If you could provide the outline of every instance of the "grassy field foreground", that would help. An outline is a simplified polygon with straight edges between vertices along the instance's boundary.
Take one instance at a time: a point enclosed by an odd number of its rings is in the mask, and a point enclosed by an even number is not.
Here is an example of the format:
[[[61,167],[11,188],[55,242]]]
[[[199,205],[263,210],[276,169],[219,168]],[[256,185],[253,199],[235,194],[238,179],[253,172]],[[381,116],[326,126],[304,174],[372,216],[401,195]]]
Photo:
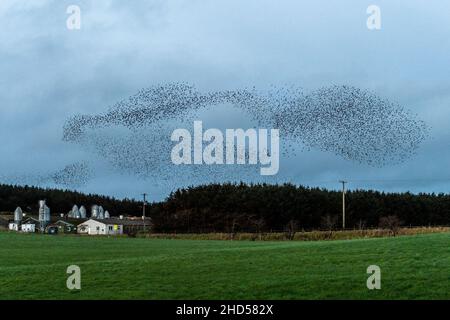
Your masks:
[[[441,233],[385,238],[337,241],[297,242],[272,242],[171,240],[123,238],[30,235],[0,232],[0,299],[327,299],[331,298],[346,299],[427,299],[450,298],[450,233]],[[371,264],[379,265],[382,273],[382,290],[368,290],[366,286],[366,268]],[[71,263],[81,267],[81,291],[71,291],[66,288],[66,269]]]

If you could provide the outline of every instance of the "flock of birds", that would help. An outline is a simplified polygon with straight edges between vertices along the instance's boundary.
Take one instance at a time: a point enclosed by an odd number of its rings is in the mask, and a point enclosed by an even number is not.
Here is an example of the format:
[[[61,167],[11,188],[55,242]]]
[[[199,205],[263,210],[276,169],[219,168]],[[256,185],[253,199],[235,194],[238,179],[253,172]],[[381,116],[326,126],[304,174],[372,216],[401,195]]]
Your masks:
[[[6,175],[0,175],[0,180],[4,183],[24,185],[34,185],[38,186],[51,184],[71,188],[83,187],[93,176],[93,172],[87,161],[80,161],[82,162],[77,162],[67,165],[61,169],[43,171],[39,172],[35,171],[32,173],[10,173]]]
[[[66,166],[62,169],[48,175],[47,176],[53,183],[59,185],[69,187],[78,187],[83,186],[86,182],[90,180],[93,174],[87,162],[78,162],[76,163],[70,164]]]
[[[171,132],[177,128],[192,128],[193,120],[199,120],[199,113],[226,105],[236,108],[250,119],[256,128],[279,129],[282,155],[292,156],[299,151],[313,149],[329,152],[349,160],[377,167],[404,162],[414,154],[427,136],[428,130],[426,124],[401,106],[366,90],[350,86],[335,86],[325,87],[306,93],[301,89],[293,87],[273,87],[262,93],[254,88],[201,93],[194,86],[182,83],[169,83],[143,89],[134,95],[117,103],[104,113],[92,115],[78,115],[68,119],[63,128],[63,140],[79,145],[90,153],[108,161],[111,166],[120,172],[158,181],[173,185],[185,183],[190,184],[239,180],[251,176],[253,181],[262,179],[255,165],[244,166],[240,165],[212,166],[203,165],[177,166],[173,165],[170,158],[171,150],[174,144],[170,139]],[[49,176],[55,183],[67,186],[84,184],[93,176],[87,162],[73,164]],[[265,176],[264,181],[278,178]]]

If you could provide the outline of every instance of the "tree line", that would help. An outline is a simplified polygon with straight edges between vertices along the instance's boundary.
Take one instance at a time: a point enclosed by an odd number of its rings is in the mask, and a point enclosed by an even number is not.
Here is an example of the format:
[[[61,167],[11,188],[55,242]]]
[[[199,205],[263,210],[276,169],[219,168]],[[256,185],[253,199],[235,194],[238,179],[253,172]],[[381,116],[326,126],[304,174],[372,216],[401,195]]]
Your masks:
[[[293,233],[297,230],[310,230],[319,229],[330,230],[340,228],[342,221],[342,192],[287,184],[279,185],[257,184],[242,184],[214,184],[180,189],[170,194],[166,200],[153,206],[151,214],[155,230],[162,232],[193,232],[197,233],[212,232],[261,232],[280,231]],[[437,194],[387,193],[369,190],[355,190],[346,192],[346,227],[351,228],[372,228],[393,220],[407,226],[450,225],[450,194]]]
[[[229,183],[204,185],[179,189],[173,192],[163,201],[147,205],[147,215],[152,218],[154,232],[200,233],[213,232],[270,232],[323,229],[330,230],[339,228],[341,222],[342,192],[287,184],[279,185],[260,184]],[[370,228],[379,226],[388,217],[396,217],[403,225],[421,226],[450,225],[450,194],[418,193],[387,193],[369,190],[353,190],[346,193],[346,224],[348,228]],[[47,189],[25,186],[0,185],[0,211],[13,212],[18,205],[26,212],[37,212],[38,200],[45,199],[53,214],[68,212],[74,204],[84,205],[88,210],[92,204],[102,205],[112,216],[125,215],[141,215],[142,203],[133,199],[116,199],[112,197],[90,194],[85,194],[69,190]]]
[[[69,190],[65,190],[28,186],[4,185],[0,185],[0,212],[13,212],[19,205],[24,212],[37,213],[39,208],[38,203],[39,200],[46,200],[47,205],[50,207],[52,215],[69,212],[75,204],[79,207],[83,204],[90,214],[91,205],[100,205],[112,215],[138,215],[142,210],[142,204],[132,199],[126,199],[120,200],[112,197],[93,194],[85,194],[78,192]]]

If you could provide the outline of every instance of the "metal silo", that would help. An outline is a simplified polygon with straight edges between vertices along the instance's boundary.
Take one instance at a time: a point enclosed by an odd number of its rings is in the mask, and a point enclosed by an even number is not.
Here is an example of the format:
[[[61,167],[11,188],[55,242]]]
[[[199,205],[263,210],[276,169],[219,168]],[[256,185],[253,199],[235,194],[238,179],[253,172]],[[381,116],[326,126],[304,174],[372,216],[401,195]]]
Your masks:
[[[17,207],[14,213],[14,222],[16,223],[20,223],[22,219],[23,215],[22,209],[19,207]]]
[[[104,210],[102,206],[99,206],[98,209],[98,217],[99,219],[103,219],[105,218],[104,215]]]
[[[71,213],[70,217],[75,218],[77,218],[77,220],[80,216],[79,210],[77,205],[74,205],[71,211]]]
[[[109,219],[110,217],[110,215],[107,209],[104,213],[104,217],[105,219]]]
[[[44,200],[40,200],[39,203],[39,216],[40,228],[43,233],[45,231],[45,227],[49,224],[50,220],[50,208],[46,205],[46,201]]]
[[[91,208],[91,218],[98,218],[98,207],[97,205],[93,205]]]
[[[50,209],[49,207],[45,205],[44,208],[44,221],[49,222],[50,222],[51,219],[50,214]]]
[[[83,206],[81,206],[79,210],[80,216],[81,219],[85,219],[87,217],[87,213],[85,207]]]
[[[45,200],[40,200],[39,203],[39,221],[44,221],[45,212],[45,208],[46,204],[45,205]]]

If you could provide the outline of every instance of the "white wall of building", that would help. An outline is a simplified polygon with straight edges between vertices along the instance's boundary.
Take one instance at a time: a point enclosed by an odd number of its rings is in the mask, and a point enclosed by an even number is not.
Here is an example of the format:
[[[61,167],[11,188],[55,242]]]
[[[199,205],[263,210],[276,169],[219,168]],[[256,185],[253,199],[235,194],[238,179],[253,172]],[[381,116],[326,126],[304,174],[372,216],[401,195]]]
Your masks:
[[[123,232],[123,226],[119,224],[108,224],[91,219],[79,225],[78,226],[78,233],[82,234],[97,235],[115,235],[122,234]]]
[[[20,229],[20,225],[17,223],[9,223],[9,230],[15,231],[19,231]]]
[[[22,224],[21,227],[22,232],[27,232],[34,233],[35,231],[35,224]]]

